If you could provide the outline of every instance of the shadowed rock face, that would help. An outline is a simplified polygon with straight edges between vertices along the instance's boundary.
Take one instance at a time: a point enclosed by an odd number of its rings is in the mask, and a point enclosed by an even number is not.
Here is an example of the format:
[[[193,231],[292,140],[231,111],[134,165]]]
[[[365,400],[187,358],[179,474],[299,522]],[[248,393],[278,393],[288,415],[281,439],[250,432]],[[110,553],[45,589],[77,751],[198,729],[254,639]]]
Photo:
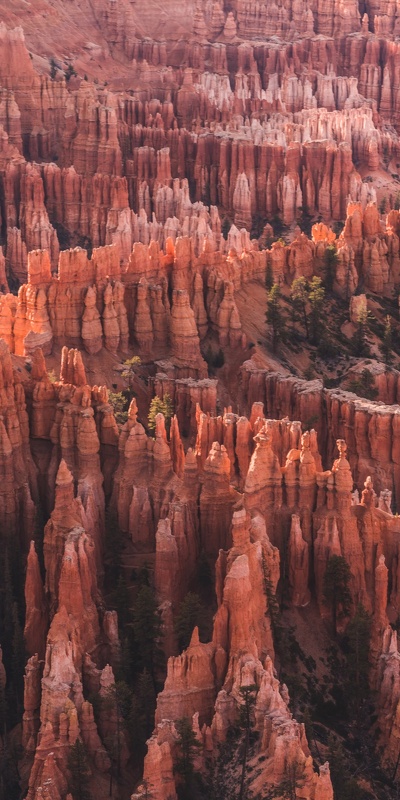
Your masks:
[[[287,691],[273,674],[274,647],[269,603],[280,578],[283,558],[287,560],[288,597],[295,606],[306,607],[313,591],[322,618],[331,616],[323,598],[323,578],[330,556],[343,555],[350,567],[353,611],[360,600],[372,616],[372,679],[382,694],[382,741],[388,745],[388,761],[395,750],[398,688],[396,649],[386,611],[396,616],[400,610],[398,532],[398,518],[391,514],[389,492],[382,492],[379,501],[369,477],[358,501],[344,439],[336,442],[338,458],[324,471],[315,431],[302,434],[300,422],[265,419],[261,402],[254,405],[249,420],[228,410],[219,418],[197,410],[198,429],[195,450],[183,451],[176,417],[168,439],[162,414],[157,416],[154,440],[137,420],[137,407],[133,401],[125,426],[114,429],[114,447],[120,446],[112,500],[124,535],[130,538],[136,552],[155,557],[154,587],[163,615],[168,670],[164,688],[158,698],[154,734],[150,740],[144,768],[145,780],[150,776],[159,800],[175,793],[173,766],[178,739],[174,723],[188,715],[206,754],[213,752],[237,717],[242,685],[255,685],[255,725],[260,734],[260,753],[266,756],[254,786],[278,785],[290,764],[296,763],[301,773],[306,798],[333,800],[328,766],[314,773],[303,727],[289,713]],[[66,789],[63,780],[70,747],[80,735],[102,788],[110,763],[103,745],[119,722],[110,715],[94,718],[85,686],[106,696],[114,681],[111,665],[118,667],[120,650],[115,612],[104,612],[99,587],[102,569],[102,517],[104,498],[99,450],[106,431],[110,433],[107,389],[88,386],[80,352],[63,349],[60,381],[50,383],[40,351],[35,352],[30,379],[20,388],[21,399],[35,397],[26,420],[28,450],[36,429],[52,443],[52,456],[47,462],[49,487],[55,465],[54,506],[44,532],[44,586],[33,542],[27,561],[25,642],[30,658],[26,667],[23,736],[26,758],[31,767],[27,797],[36,799],[44,782],[65,799]],[[195,630],[188,650],[178,656],[171,617],[187,591],[201,550],[216,564],[215,582],[217,605],[211,641],[204,645]],[[126,742],[122,742],[121,765],[127,769],[129,755]],[[4,376],[11,358],[5,347],[1,359]],[[46,432],[42,410],[54,420]],[[388,572],[393,576],[388,596]]]
[[[111,760],[106,743],[118,736],[118,764],[126,787],[137,778],[117,711],[93,708],[91,697],[108,698],[122,665],[118,621],[103,599],[106,500],[124,538],[124,572],[132,574],[131,560],[151,564],[152,586],[161,613],[167,669],[144,764],[144,784],[133,797],[176,800],[177,720],[188,716],[200,745],[196,767],[202,771],[238,718],[244,686],[254,686],[254,719],[260,765],[249,787],[256,797],[296,771],[304,800],[334,800],[328,765],[315,772],[303,725],[291,716],[287,688],[276,679],[272,599],[280,580],[294,609],[311,607],[330,624],[322,585],[330,557],[343,555],[350,568],[351,615],[337,623],[341,633],[360,602],[371,615],[371,683],[379,695],[379,741],[386,763],[396,763],[400,733],[400,659],[393,624],[400,612],[400,525],[391,508],[399,503],[399,373],[371,364],[380,403],[294,377],[246,339],[253,317],[250,288],[262,297],[267,279],[289,288],[296,277],[323,276],[333,246],[332,291],[349,306],[353,326],[372,298],[389,303],[400,283],[400,219],[397,176],[400,167],[399,4],[382,0],[301,0],[209,2],[106,0],[44,0],[23,5],[11,0],[1,7],[0,42],[0,545],[21,553],[25,567],[25,674],[22,779],[26,800],[70,800],[69,751],[80,737],[90,761],[92,795],[102,800],[110,795]],[[216,611],[208,643],[201,642],[196,628],[185,652],[179,654],[173,621],[197,574],[201,556],[215,572]],[[117,424],[109,396],[117,364],[135,353],[143,361],[125,424]],[[144,423],[153,394],[170,397],[175,411],[170,425],[158,414],[153,437]],[[46,359],[57,359],[61,350],[59,380],[46,370]],[[7,677],[0,658],[0,687]]]

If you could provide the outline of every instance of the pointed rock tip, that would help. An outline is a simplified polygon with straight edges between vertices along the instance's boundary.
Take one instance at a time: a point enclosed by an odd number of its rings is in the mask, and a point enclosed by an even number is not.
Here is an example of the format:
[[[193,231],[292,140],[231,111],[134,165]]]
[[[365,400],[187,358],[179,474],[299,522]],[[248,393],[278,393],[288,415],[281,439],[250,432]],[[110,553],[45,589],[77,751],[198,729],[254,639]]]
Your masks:
[[[193,630],[191,638],[189,647],[192,647],[197,645],[200,644],[199,634],[199,630],[197,625]]]
[[[31,540],[30,545],[28,558],[32,556],[36,556],[36,553],[35,544],[34,540]]]
[[[66,463],[64,459],[61,459],[57,474],[56,481],[56,485],[67,485],[73,482],[73,476]]]

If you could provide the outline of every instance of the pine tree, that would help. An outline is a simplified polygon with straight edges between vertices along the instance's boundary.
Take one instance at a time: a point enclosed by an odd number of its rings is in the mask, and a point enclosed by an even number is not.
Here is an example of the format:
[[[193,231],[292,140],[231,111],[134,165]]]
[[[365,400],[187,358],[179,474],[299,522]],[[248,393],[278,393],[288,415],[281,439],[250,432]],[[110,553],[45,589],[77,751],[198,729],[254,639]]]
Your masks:
[[[125,544],[125,538],[119,527],[117,512],[109,507],[106,511],[105,522],[105,554],[106,576],[106,584],[111,587],[116,586],[121,573],[121,559]]]
[[[10,744],[6,736],[2,740],[0,737],[0,800],[17,800],[21,795],[20,775],[18,768],[18,763],[14,747],[10,748]]]
[[[3,682],[0,682],[0,738],[5,737],[7,729],[7,705],[6,700],[5,685],[3,685]]]
[[[130,638],[129,635],[125,635],[122,639],[121,649],[121,653],[118,666],[117,675],[118,679],[129,683],[132,677],[133,665],[133,658]]]
[[[371,631],[371,617],[360,603],[357,608],[354,616],[348,625],[346,631],[346,635],[348,671],[347,675],[349,686],[349,697],[351,702],[355,702],[358,707],[363,700],[369,695],[369,679],[370,663],[369,659]]]
[[[132,613],[132,623],[135,641],[138,651],[138,662],[139,668],[148,670],[154,681],[156,668],[159,664],[161,657],[159,642],[161,635],[161,620],[154,592],[151,587],[144,585],[138,592]]]
[[[315,345],[319,344],[321,338],[325,332],[324,315],[325,290],[322,284],[321,278],[314,276],[309,283],[308,294],[308,298],[311,309],[309,319],[311,343]]]
[[[286,764],[282,780],[275,786],[268,790],[262,800],[297,800],[298,794],[297,790],[302,786],[302,779],[301,769],[297,762],[295,762]]]
[[[334,792],[335,800],[362,800],[365,796],[364,792],[350,775],[349,764],[343,747],[339,739],[332,734],[328,738],[328,757],[330,769],[330,774]]]
[[[334,555],[329,558],[323,581],[323,596],[325,604],[332,609],[333,624],[335,633],[337,632],[337,622],[339,618],[343,618],[349,616],[351,608],[352,600],[349,588],[351,574],[349,566],[346,560],[341,556]]]
[[[214,585],[214,580],[213,573],[206,555],[203,550],[200,555],[197,564],[197,578],[201,587],[209,591],[213,589]]]
[[[143,800],[153,800],[154,796],[152,789],[153,789],[153,785],[147,779],[143,779],[142,782],[141,786],[143,787],[142,796]]]
[[[23,679],[26,659],[25,654],[25,648],[23,632],[19,619],[17,602],[14,602],[12,612],[13,635],[12,636],[12,679],[16,695],[18,708],[23,700]]]
[[[226,241],[228,237],[228,234],[232,225],[232,224],[228,217],[225,217],[222,222],[221,229],[222,236],[223,236]]]
[[[356,330],[351,340],[355,355],[359,357],[368,356],[370,352],[367,341],[367,333],[368,311],[365,309],[361,309],[357,319]]]
[[[175,772],[180,776],[182,783],[178,790],[180,800],[192,800],[192,795],[195,776],[194,762],[201,745],[194,732],[189,718],[180,718],[175,724],[178,735],[177,745],[178,751],[178,756],[175,762]]]
[[[109,391],[108,401],[112,407],[117,424],[123,425],[127,421],[128,417],[128,401],[123,392],[113,392]]]
[[[324,257],[324,279],[325,285],[328,291],[332,291],[333,286],[336,276],[337,254],[336,246],[333,244],[331,244],[326,247]]]
[[[359,377],[348,382],[347,389],[361,397],[372,400],[377,398],[379,391],[375,384],[375,379],[371,371],[366,366],[362,371]]]
[[[123,681],[119,681],[108,687],[106,694],[102,697],[101,702],[103,708],[111,714],[115,720],[115,730],[113,735],[109,737],[105,743],[110,757],[116,768],[117,781],[119,781],[121,776],[121,756],[122,748],[124,744],[125,732],[128,732],[128,723],[132,700],[133,693],[129,686]]]
[[[120,574],[118,579],[117,586],[110,596],[110,604],[117,611],[118,617],[119,627],[122,628],[129,622],[131,614],[130,609],[130,593],[124,575]]]
[[[131,393],[133,387],[133,383],[136,377],[136,372],[137,368],[141,365],[141,360],[139,356],[134,356],[129,359],[125,359],[123,366],[124,368],[121,374],[124,379],[128,381],[128,386]]]
[[[266,289],[267,289],[269,293],[274,284],[274,279],[272,267],[270,261],[268,261],[266,270],[265,283]]]
[[[65,72],[65,78],[68,83],[72,76],[76,76],[77,74],[72,64],[69,64]]]
[[[272,349],[275,353],[279,343],[285,339],[285,331],[286,323],[285,316],[281,304],[281,292],[278,284],[274,284],[268,294],[266,317],[266,320],[271,330],[272,342]]]
[[[128,728],[132,752],[139,763],[144,756],[146,751],[146,742],[151,735],[154,727],[154,717],[156,705],[156,696],[152,677],[147,670],[143,670],[138,679],[131,703],[128,720]]]
[[[268,603],[267,613],[270,618],[272,631],[274,638],[279,637],[282,627],[279,604],[275,592],[274,593],[272,583],[267,573],[265,560],[263,556],[264,586],[264,588]]]
[[[12,618],[13,612],[13,605],[14,601],[8,547],[5,548],[4,562],[3,583],[2,598],[2,627],[4,632],[2,644],[4,652],[10,656],[11,651],[11,643],[13,628]]]
[[[386,213],[387,203],[387,199],[386,194],[381,200],[378,207],[379,213],[382,215]]]
[[[243,703],[240,709],[240,722],[241,726],[244,730],[244,744],[242,761],[241,776],[238,800],[243,800],[245,789],[245,781],[247,765],[251,725],[251,712],[256,700],[257,692],[257,687],[255,684],[240,686],[240,692],[243,702]]]
[[[156,695],[152,678],[148,670],[144,669],[139,676],[137,688],[137,694],[140,699],[141,708],[143,714],[144,726],[145,742],[151,734],[154,727],[154,714],[156,706]]]
[[[384,361],[387,366],[390,366],[393,360],[392,350],[393,342],[393,334],[392,329],[391,320],[389,315],[387,315],[385,320],[385,324],[383,340],[380,346],[380,351],[383,357]]]
[[[162,399],[156,395],[151,402],[148,417],[148,426],[150,431],[154,434],[156,427],[156,417],[158,413],[162,413],[164,416],[167,433],[169,434],[171,419],[174,413],[172,401],[170,396],[167,392]]]
[[[90,776],[90,771],[87,758],[85,746],[81,740],[77,739],[75,743],[70,749],[68,757],[68,766],[70,773],[69,787],[74,800],[93,800],[88,787]]]
[[[148,426],[150,432],[154,433],[156,428],[156,416],[160,413],[164,414],[164,406],[162,398],[155,396],[151,401],[149,410],[148,419]]]
[[[35,548],[39,562],[40,570],[43,580],[45,574],[44,561],[43,546],[44,534],[45,520],[42,508],[40,504],[35,504],[35,515],[33,539],[35,544]]]
[[[54,58],[51,58],[50,61],[50,76],[53,81],[56,78],[57,74],[57,64]]]
[[[303,322],[307,340],[309,337],[309,327],[307,313],[307,306],[308,296],[306,279],[303,276],[294,280],[291,287],[291,297],[295,314],[296,317]]]
[[[195,593],[189,592],[183,600],[180,606],[178,614],[175,621],[175,632],[178,638],[179,646],[181,650],[186,649],[189,645],[194,628],[197,626],[201,629],[204,620],[205,610],[202,604],[199,596]]]

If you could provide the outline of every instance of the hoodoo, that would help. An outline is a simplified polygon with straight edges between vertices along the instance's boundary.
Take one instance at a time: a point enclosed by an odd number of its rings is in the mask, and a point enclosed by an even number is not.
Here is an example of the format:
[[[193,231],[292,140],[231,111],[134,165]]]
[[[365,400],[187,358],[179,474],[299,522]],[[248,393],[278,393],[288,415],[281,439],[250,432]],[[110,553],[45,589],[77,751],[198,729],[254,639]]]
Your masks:
[[[387,0],[167,0],[127,1],[0,0],[0,751],[0,800],[391,800],[400,792],[400,520],[400,4]]]

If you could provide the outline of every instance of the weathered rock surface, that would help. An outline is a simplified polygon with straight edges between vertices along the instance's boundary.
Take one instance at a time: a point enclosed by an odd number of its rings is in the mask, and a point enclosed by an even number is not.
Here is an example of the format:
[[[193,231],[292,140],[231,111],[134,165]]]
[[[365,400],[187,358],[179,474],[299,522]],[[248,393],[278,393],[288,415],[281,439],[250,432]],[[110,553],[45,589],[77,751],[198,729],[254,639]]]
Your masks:
[[[99,588],[103,567],[105,496],[136,559],[151,558],[156,596],[162,610],[169,667],[143,772],[157,800],[175,797],[176,719],[188,714],[205,752],[213,753],[239,712],[241,686],[256,684],[255,721],[262,767],[251,788],[257,794],[279,783],[293,763],[301,773],[303,800],[333,800],[328,767],[315,774],[302,725],[290,716],[286,691],[275,675],[267,587],[276,588],[283,558],[292,605],[306,609],[313,589],[321,615],[328,618],[321,587],[329,556],[342,554],[350,565],[353,608],[360,601],[373,616],[372,652],[375,684],[381,691],[380,728],[389,763],[397,759],[399,734],[399,651],[387,620],[398,617],[400,600],[399,526],[390,509],[399,502],[398,374],[373,368],[380,404],[277,373],[246,359],[247,342],[239,295],[249,284],[264,285],[267,274],[281,284],[323,273],[328,246],[336,247],[333,291],[348,302],[353,326],[366,307],[361,292],[390,300],[400,281],[400,216],[396,185],[400,148],[399,46],[400,14],[396,3],[288,0],[267,4],[238,0],[230,4],[166,0],[162,19],[157,3],[100,2],[96,4],[44,0],[39,4],[3,3],[0,37],[0,528],[5,543],[17,540],[27,561],[25,639],[28,656],[22,740],[30,769],[28,800],[69,798],[66,777],[69,747],[81,736],[87,749],[98,798],[107,797],[109,760],[102,743],[118,729],[115,714],[100,715],[99,730],[84,688],[89,679],[103,698],[112,687],[119,650],[116,619],[103,609]],[[117,426],[105,387],[88,385],[99,364],[109,380],[114,363],[134,353],[141,357],[144,368],[137,381],[142,421],[152,394],[172,397],[175,413],[168,436],[162,415],[157,418],[154,437],[147,435],[134,400],[124,426]],[[200,643],[196,630],[185,653],[177,655],[172,618],[191,584],[201,552],[216,569],[217,610],[211,643]],[[63,347],[60,380],[49,379],[44,358],[55,358]],[[36,508],[44,512],[44,586],[40,568],[40,520]],[[278,216],[287,228],[287,241],[272,241]],[[302,426],[314,417],[316,431],[302,433]],[[66,41],[74,44],[73,57],[65,56]],[[129,758],[124,745],[120,754],[124,770]],[[312,219],[311,236],[300,231]],[[237,381],[234,408],[229,389]]]

